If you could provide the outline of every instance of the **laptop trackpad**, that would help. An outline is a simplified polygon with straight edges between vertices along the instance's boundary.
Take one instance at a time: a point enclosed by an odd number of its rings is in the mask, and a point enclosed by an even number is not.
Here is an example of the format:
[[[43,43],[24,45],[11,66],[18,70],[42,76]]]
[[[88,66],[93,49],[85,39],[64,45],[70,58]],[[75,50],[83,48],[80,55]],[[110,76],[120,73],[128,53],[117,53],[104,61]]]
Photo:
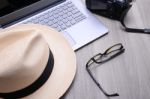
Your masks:
[[[70,34],[66,31],[61,31],[64,33],[62,33],[65,38],[67,39],[71,46],[73,46],[77,43],[75,41]]]

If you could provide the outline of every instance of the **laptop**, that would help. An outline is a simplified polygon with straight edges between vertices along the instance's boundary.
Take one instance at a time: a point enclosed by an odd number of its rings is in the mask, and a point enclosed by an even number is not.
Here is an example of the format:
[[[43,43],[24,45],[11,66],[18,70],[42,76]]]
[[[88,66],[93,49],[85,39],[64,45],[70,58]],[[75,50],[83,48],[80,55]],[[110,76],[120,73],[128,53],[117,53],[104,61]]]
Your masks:
[[[58,31],[66,38],[74,50],[76,50],[82,47],[100,37],[108,33],[108,29],[98,20],[90,13],[82,3],[80,0],[0,0],[0,28],[5,28],[9,26],[14,26],[14,25],[30,23],[41,24],[49,26],[56,29]]]

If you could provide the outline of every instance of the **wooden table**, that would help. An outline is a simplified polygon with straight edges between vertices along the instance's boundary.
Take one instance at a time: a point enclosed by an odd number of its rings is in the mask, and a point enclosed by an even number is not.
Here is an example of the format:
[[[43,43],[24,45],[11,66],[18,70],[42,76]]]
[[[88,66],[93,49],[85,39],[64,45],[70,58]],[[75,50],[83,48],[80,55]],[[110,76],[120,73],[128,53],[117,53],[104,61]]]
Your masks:
[[[109,47],[117,43],[122,43],[125,48],[125,53],[117,57],[116,58],[105,63],[100,66],[93,69],[93,72],[96,78],[105,90],[109,93],[118,92],[120,96],[119,97],[115,97],[112,99],[150,99],[150,35],[146,34],[126,33],[128,32],[123,31],[121,25],[118,21],[111,20],[100,16],[95,15],[109,30],[109,34],[105,36],[84,47],[76,52],[77,62],[77,72],[74,81],[69,89],[66,93],[62,98],[65,99],[108,99],[98,88],[89,76],[85,68],[85,66],[88,60],[93,56],[98,53],[103,52]],[[150,27],[150,0],[136,0],[133,5],[126,18],[126,24],[131,27],[142,28]]]

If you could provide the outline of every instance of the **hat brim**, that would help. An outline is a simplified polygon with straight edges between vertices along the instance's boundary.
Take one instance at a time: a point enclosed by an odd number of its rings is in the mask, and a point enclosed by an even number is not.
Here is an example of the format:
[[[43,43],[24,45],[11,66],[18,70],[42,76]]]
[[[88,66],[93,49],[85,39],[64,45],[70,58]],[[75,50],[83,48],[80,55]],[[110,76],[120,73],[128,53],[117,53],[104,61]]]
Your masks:
[[[17,25],[13,27],[9,27],[3,31],[7,30],[5,31],[9,32],[13,31],[22,31],[37,32],[41,34],[46,41],[49,46],[52,53],[53,53],[54,59],[54,67],[52,71],[51,75],[47,82],[38,90],[32,94],[28,96],[24,97],[24,99],[59,99],[67,90],[71,84],[75,75],[76,69],[76,59],[75,54],[73,50],[69,44],[63,36],[58,32],[53,29],[50,28],[46,26],[34,24],[23,24],[21,25]]]

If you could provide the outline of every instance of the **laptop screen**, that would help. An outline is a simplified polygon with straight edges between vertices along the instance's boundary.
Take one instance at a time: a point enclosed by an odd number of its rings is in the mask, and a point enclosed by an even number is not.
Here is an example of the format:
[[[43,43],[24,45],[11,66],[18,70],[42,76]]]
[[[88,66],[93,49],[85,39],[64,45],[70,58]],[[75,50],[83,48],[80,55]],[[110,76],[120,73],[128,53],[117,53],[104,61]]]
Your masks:
[[[50,6],[60,2],[64,1],[66,0],[0,0],[0,25],[3,26],[8,24],[12,22],[30,15],[36,12],[38,12],[38,11]]]
[[[1,17],[10,13],[14,11],[22,8],[29,5],[39,1],[40,0],[1,0],[0,3],[1,4],[0,9],[0,17]]]

